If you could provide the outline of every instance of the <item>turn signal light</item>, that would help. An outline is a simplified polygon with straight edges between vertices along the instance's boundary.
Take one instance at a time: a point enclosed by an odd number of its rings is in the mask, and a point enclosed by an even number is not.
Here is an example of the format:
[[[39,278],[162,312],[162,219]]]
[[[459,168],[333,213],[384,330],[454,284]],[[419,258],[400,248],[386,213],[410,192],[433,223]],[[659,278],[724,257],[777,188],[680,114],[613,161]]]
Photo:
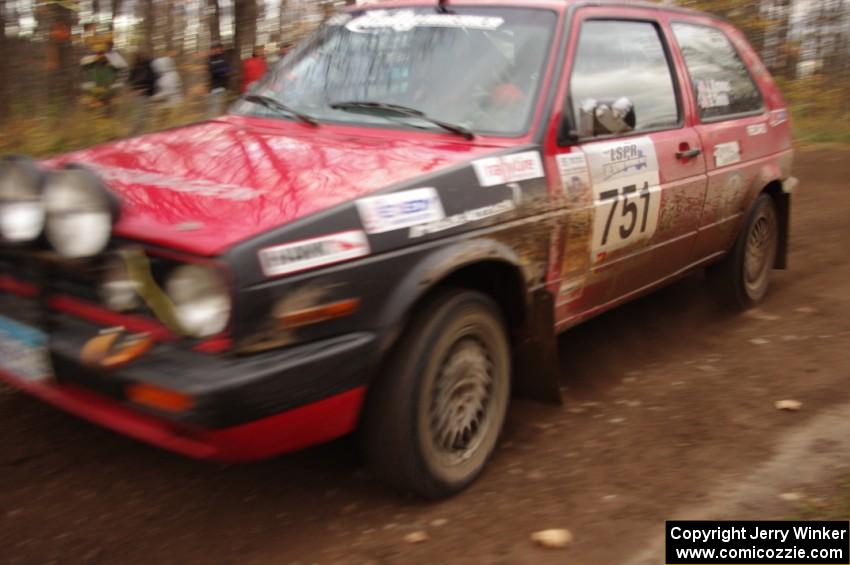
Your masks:
[[[185,412],[191,409],[194,405],[194,401],[190,396],[174,391],[148,384],[133,384],[126,387],[126,395],[128,399],[134,403],[154,408],[162,411],[174,413]]]
[[[330,320],[350,316],[359,309],[360,299],[348,299],[328,304],[285,313],[278,317],[283,328],[287,330]]]

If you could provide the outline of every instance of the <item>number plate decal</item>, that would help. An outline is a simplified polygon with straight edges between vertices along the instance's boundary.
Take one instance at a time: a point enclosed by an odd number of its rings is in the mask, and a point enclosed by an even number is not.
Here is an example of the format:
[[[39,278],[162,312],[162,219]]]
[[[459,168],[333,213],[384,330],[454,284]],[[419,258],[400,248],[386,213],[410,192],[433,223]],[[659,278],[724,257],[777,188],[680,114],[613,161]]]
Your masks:
[[[47,336],[39,330],[0,315],[0,368],[25,382],[37,382],[53,377],[47,350]]]
[[[583,148],[589,164],[594,198],[594,223],[592,253],[592,261],[597,264],[614,252],[650,239],[654,234],[657,226],[660,206],[660,178],[658,161],[653,141],[647,137],[616,141],[588,144]]]

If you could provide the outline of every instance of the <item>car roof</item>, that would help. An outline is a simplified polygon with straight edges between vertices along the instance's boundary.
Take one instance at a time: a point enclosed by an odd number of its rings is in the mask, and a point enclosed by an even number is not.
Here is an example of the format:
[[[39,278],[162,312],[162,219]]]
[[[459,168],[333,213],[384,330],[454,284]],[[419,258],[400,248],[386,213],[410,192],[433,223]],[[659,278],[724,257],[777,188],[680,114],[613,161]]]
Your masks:
[[[562,10],[571,7],[590,7],[597,6],[608,7],[636,7],[665,12],[673,12],[711,18],[722,22],[722,18],[707,13],[673,4],[671,0],[666,3],[651,2],[644,0],[448,0],[446,5],[464,6],[505,6],[518,7],[522,6]],[[349,9],[362,9],[378,7],[397,7],[437,5],[437,0],[430,2],[426,0],[375,0],[350,7]]]

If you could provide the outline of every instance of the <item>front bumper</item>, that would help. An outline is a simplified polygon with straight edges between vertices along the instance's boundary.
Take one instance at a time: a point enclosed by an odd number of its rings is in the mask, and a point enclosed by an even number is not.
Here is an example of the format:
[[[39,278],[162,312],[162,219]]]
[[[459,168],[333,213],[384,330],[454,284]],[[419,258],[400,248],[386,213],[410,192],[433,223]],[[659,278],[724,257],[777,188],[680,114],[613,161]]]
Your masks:
[[[62,409],[129,436],[191,457],[233,461],[258,459],[320,443],[348,433],[356,427],[364,395],[367,371],[374,349],[375,335],[367,332],[351,334],[250,356],[214,356],[186,349],[175,343],[158,343],[144,356],[119,369],[107,371],[84,365],[79,360],[80,352],[87,341],[98,334],[102,328],[68,315],[54,312],[50,317],[49,353],[54,373],[54,379],[34,383],[26,382],[9,373],[0,372],[0,379]],[[133,404],[124,396],[127,387],[141,382],[187,395],[193,399],[192,409],[179,413],[166,413]],[[16,298],[11,308],[8,300],[0,301],[0,314],[26,324],[33,321],[21,313],[27,300]]]

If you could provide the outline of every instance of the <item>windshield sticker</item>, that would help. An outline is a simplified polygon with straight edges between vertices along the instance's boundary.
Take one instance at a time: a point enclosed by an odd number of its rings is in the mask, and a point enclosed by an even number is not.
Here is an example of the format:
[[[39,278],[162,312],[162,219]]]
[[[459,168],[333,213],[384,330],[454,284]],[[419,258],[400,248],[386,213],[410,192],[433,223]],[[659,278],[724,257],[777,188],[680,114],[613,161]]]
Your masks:
[[[732,90],[730,81],[724,81],[712,79],[707,80],[701,80],[697,81],[697,94],[699,107],[703,109],[709,109],[721,107],[726,107],[730,105],[730,99],[729,95]]]
[[[716,167],[722,167],[741,162],[740,144],[736,141],[716,145],[714,149],[715,163]]]
[[[370,249],[366,234],[360,230],[354,230],[285,244],[266,248],[259,251],[259,259],[264,274],[269,277],[280,276],[357,258],[369,255]]]
[[[369,10],[362,15],[345,22],[345,28],[354,33],[365,33],[373,30],[390,29],[397,32],[406,32],[421,27],[450,28],[459,28],[483,30],[496,30],[504,23],[504,19],[500,17],[471,15],[467,14],[417,13],[412,10]]]
[[[649,137],[591,144],[583,147],[589,164],[594,202],[594,223],[591,253],[593,262],[598,263],[605,260],[611,252],[651,239],[657,228],[660,204],[660,171],[654,143]]]
[[[441,220],[445,217],[441,201],[435,188],[430,187],[409,190],[377,196],[364,198],[357,201],[357,209],[366,232],[370,234],[377,234]]]
[[[409,233],[409,238],[417,238],[449,230],[470,223],[476,222],[512,211],[517,207],[513,200],[505,200],[499,203],[471,210],[450,216],[438,221],[412,227]]]
[[[544,177],[543,167],[539,153],[535,151],[530,151],[517,154],[480,159],[473,162],[473,166],[479,182],[482,187],[487,187],[503,185],[513,182],[520,182]]]
[[[767,124],[763,123],[753,124],[747,127],[747,132],[749,136],[758,136],[762,135],[767,134],[768,130]]]
[[[262,196],[263,192],[257,189],[202,179],[188,179],[172,177],[160,174],[136,170],[107,167],[97,165],[93,167],[105,181],[113,181],[129,185],[143,185],[172,191],[235,201],[247,201]]]
[[[573,202],[579,202],[588,191],[591,184],[587,159],[584,153],[580,149],[570,153],[557,155],[556,160],[564,194]]]

